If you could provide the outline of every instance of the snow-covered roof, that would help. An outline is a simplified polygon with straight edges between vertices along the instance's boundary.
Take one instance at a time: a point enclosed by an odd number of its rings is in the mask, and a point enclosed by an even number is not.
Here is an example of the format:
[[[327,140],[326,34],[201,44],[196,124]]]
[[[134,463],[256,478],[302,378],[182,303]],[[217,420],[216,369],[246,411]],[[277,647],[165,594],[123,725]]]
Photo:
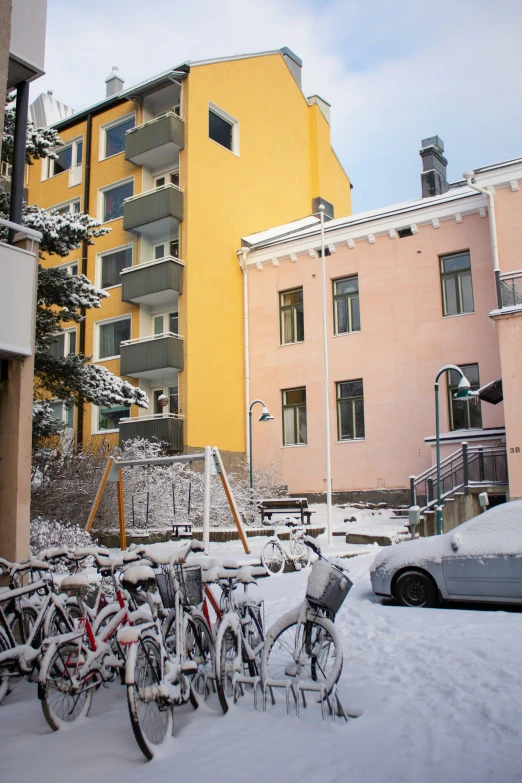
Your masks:
[[[475,428],[454,430],[450,432],[440,433],[440,442],[463,442],[481,440],[486,440],[504,438],[506,433],[504,427],[498,427],[496,428]],[[436,435],[431,435],[424,439],[426,443],[434,443],[436,439]]]

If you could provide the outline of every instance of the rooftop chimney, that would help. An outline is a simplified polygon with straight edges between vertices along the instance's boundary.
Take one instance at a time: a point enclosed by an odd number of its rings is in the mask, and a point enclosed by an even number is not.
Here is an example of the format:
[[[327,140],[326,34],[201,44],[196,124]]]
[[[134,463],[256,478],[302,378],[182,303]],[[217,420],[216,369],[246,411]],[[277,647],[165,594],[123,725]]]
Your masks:
[[[118,93],[123,89],[124,80],[119,73],[117,66],[113,66],[111,72],[105,81],[106,83],[106,97],[109,97]]]
[[[443,155],[444,149],[444,142],[437,136],[424,139],[421,142],[422,147],[419,152],[422,158],[423,166],[423,172],[421,173],[422,195],[423,198],[430,197],[443,194],[449,190],[449,186],[446,177],[446,169],[448,161]]]

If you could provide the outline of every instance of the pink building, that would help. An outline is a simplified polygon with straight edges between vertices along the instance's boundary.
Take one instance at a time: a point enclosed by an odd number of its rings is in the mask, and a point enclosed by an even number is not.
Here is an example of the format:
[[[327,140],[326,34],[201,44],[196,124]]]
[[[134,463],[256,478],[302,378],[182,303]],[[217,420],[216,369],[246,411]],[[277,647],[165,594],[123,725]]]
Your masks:
[[[467,441],[471,451],[483,445],[487,457],[496,446],[498,482],[506,481],[506,446],[510,486],[498,489],[513,498],[522,498],[522,271],[512,275],[522,268],[522,158],[476,170],[470,183],[447,184],[442,142],[436,137],[423,141],[423,198],[370,212],[325,221],[326,301],[331,436],[332,488],[334,492],[402,489],[404,502],[408,501],[409,476],[417,476],[435,463],[435,423],[434,380],[444,364],[458,364],[483,399],[457,402],[453,398],[458,377],[444,376],[440,379],[441,451],[443,459]],[[322,493],[326,491],[322,292],[320,220],[315,216],[244,238],[240,258],[245,276],[247,347],[246,400],[263,399],[276,421],[253,424],[253,463],[280,461],[283,478],[292,493]],[[497,223],[492,231],[491,210]],[[501,378],[503,383],[483,389]],[[503,399],[497,405],[485,401]]]

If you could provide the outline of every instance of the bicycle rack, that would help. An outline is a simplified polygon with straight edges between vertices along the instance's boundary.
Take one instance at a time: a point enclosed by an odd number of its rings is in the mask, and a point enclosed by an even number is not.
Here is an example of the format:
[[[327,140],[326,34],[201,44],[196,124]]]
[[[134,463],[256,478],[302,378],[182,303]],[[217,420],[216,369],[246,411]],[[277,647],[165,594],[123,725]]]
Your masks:
[[[243,675],[236,673],[233,678],[234,696],[234,702],[237,703],[240,694],[243,697],[244,693],[243,685],[250,685],[253,687],[254,701],[254,709],[257,710],[258,696],[258,687],[263,695],[263,687],[259,676],[254,676],[254,677]]]
[[[307,700],[305,694],[317,694],[321,707],[321,720],[326,720],[325,704],[327,708],[327,712],[333,723],[342,718],[347,722],[351,718],[359,717],[363,712],[357,709],[346,711],[341,702],[337,685],[335,684],[330,694],[326,695],[324,685],[301,681],[293,682],[289,680],[268,680],[263,686],[263,711],[267,711],[268,695],[273,706],[276,702],[274,692],[278,689],[285,691],[287,716],[291,714],[291,697],[292,695],[296,716],[300,718],[301,701],[303,709],[307,707]]]
[[[269,691],[270,693],[272,705],[275,705],[274,689],[285,689],[287,715],[290,715],[290,694],[293,696],[295,705],[297,705],[297,697],[293,682],[288,680],[282,681],[270,679],[265,682],[263,689],[263,711],[266,712],[267,704],[267,695]]]

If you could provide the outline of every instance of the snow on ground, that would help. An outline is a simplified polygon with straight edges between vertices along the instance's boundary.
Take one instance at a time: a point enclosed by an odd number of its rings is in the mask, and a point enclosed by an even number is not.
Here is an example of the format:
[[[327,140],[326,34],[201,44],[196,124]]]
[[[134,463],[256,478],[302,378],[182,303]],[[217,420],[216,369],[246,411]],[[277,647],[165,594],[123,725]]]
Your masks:
[[[0,708],[1,783],[55,783],[57,777],[74,779],[75,783],[110,783],[114,781],[158,783],[175,779],[284,783],[438,783],[514,783],[521,780],[522,670],[522,613],[473,609],[407,609],[381,604],[371,591],[368,570],[377,549],[346,561],[355,585],[336,618],[344,642],[344,666],[341,678],[341,698],[345,705],[363,708],[363,715],[345,725],[322,723],[317,705],[309,706],[300,719],[287,716],[279,705],[266,713],[255,712],[249,694],[224,717],[213,705],[204,705],[196,713],[186,707],[175,716],[175,736],[160,758],[146,764],[135,742],[128,717],[124,687],[114,684],[95,693],[90,717],[64,731],[52,733],[43,716],[34,683],[19,683]],[[264,579],[252,591],[265,598],[267,625],[303,598],[308,570]],[[211,555],[229,550],[228,545],[211,545]]]

